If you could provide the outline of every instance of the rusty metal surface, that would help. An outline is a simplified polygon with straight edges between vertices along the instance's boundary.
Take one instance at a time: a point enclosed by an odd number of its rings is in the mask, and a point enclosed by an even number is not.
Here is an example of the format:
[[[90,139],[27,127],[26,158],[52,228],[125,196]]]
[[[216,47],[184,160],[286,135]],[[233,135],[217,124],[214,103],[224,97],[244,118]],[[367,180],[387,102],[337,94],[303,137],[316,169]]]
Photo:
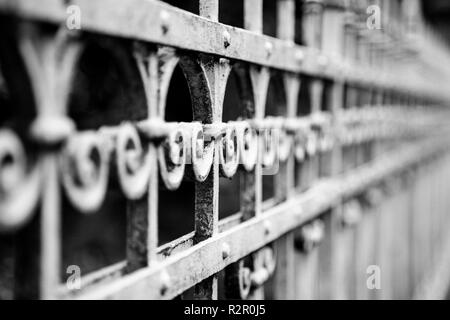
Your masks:
[[[104,0],[100,3],[84,0],[74,0],[71,4],[79,6],[83,13],[83,28],[105,34],[156,43],[204,53],[213,54],[292,72],[297,72],[336,79],[344,79],[350,82],[389,88],[432,97],[442,96],[448,99],[447,93],[439,90],[431,83],[416,75],[409,75],[390,69],[371,68],[364,64],[356,63],[348,64],[333,52],[323,52],[312,47],[296,46],[288,42],[224,25],[183,11],[156,0],[145,1],[141,0],[133,0],[126,2],[118,0]],[[44,2],[1,0],[0,7],[4,11],[14,13],[24,17],[63,24],[67,16],[65,7],[59,0],[44,0]],[[408,55],[418,49],[416,43],[400,42],[398,46],[392,46],[395,42],[383,33],[378,33],[373,41],[376,47],[380,41],[382,51],[384,44],[394,50],[401,50],[400,55]],[[434,83],[440,83],[437,78]],[[391,67],[397,68],[398,64]],[[168,32],[163,31],[168,28]]]
[[[38,233],[39,241],[26,249],[39,257],[40,270],[31,289],[18,287],[17,297],[76,299],[171,299],[192,290],[195,299],[218,299],[221,284],[225,286],[225,297],[244,299],[283,298],[407,298],[416,290],[432,297],[423,274],[428,269],[442,272],[449,260],[433,244],[446,248],[446,208],[450,205],[442,193],[448,164],[450,112],[448,108],[450,97],[444,84],[450,80],[450,71],[444,66],[450,57],[437,40],[424,33],[413,34],[399,20],[386,30],[367,32],[364,6],[346,1],[305,1],[302,6],[300,29],[294,0],[277,0],[276,38],[265,35],[262,1],[244,0],[243,29],[220,23],[218,0],[200,0],[198,16],[156,0],[72,0],[82,11],[82,31],[74,32],[65,28],[66,6],[60,1],[0,0],[0,11],[8,37],[3,38],[0,60],[0,89],[18,86],[10,72],[23,71],[33,101],[25,106],[32,115],[24,127],[16,127],[15,109],[0,126],[0,229],[1,233]],[[80,290],[69,290],[61,279],[64,205],[79,215],[94,216],[107,204],[112,191],[126,203],[125,260],[83,275]],[[101,118],[82,121],[72,109],[74,102],[88,109],[88,100],[76,100],[76,90],[90,79],[83,65],[95,44],[101,48],[101,57],[107,60],[107,52],[114,51],[114,63],[124,73],[113,80],[118,83],[135,81],[130,101],[105,103],[116,119]],[[176,192],[187,182],[194,184],[194,196],[193,231],[162,245],[158,223],[161,190]],[[192,121],[171,121],[167,100],[175,93],[169,89],[179,68],[184,76],[192,104]],[[239,211],[227,218],[219,219],[220,179],[239,179]],[[378,296],[365,290],[365,266],[379,262],[386,271],[386,279],[398,279]],[[236,119],[224,121],[225,101],[231,74],[237,78],[239,98],[244,108]],[[9,247],[0,258],[9,274],[15,251]],[[264,197],[267,171],[274,187],[271,199]],[[0,280],[23,282],[0,273]],[[303,45],[294,43],[299,30],[302,34]],[[437,268],[430,268],[430,262],[442,260]],[[272,86],[282,93],[272,97]],[[404,238],[394,234],[402,227]],[[19,62],[11,68],[8,58]],[[264,289],[271,282],[272,294]],[[218,276],[224,271],[224,285]],[[123,103],[125,112],[116,105]]]
[[[242,223],[235,227],[223,232],[216,236],[167,259],[154,268],[149,268],[127,276],[108,285],[102,285],[99,289],[91,288],[79,297],[85,299],[126,298],[135,299],[150,298],[157,299],[175,297],[201,280],[207,278],[222,269],[227,265],[240,259],[291,230],[309,221],[349,196],[363,192],[372,186],[377,185],[384,180],[386,176],[400,175],[406,168],[424,160],[448,149],[448,142],[443,144],[444,141],[424,141],[422,145],[411,146],[395,155],[399,162],[394,163],[385,157],[350,174],[342,177],[322,181],[302,195],[269,210],[258,217]],[[161,291],[161,279],[172,279],[171,284],[162,295]],[[208,263],[209,268],[205,269],[198,263],[199,259]],[[227,254],[223,255],[223,247],[227,248]],[[70,292],[66,292],[67,297],[71,297]]]

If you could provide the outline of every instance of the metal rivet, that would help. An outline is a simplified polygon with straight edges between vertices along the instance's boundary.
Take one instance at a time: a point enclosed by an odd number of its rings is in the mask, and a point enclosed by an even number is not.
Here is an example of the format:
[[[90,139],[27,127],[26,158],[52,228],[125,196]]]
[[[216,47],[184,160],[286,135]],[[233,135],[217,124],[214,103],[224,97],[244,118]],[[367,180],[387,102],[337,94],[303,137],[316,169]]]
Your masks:
[[[228,31],[225,30],[223,33],[224,45],[225,48],[229,47],[231,43],[231,36]]]
[[[160,291],[161,295],[164,295],[170,287],[171,283],[171,280],[169,274],[165,271],[164,270],[161,274],[160,278],[161,288],[160,286]]]
[[[301,50],[297,50],[295,53],[295,59],[296,59],[298,63],[302,63],[304,61],[305,57],[305,55],[303,51]]]
[[[229,247],[228,243],[223,243],[222,248],[222,255],[223,259],[225,259],[229,257],[231,250],[230,245]]]
[[[272,54],[273,49],[273,45],[272,43],[267,41],[265,44],[265,48],[267,55],[267,57],[270,57]]]
[[[264,221],[264,231],[266,235],[270,234],[271,230],[271,223],[268,221]]]
[[[345,205],[344,210],[342,214],[342,220],[343,226],[352,227],[359,223],[362,217],[362,213],[360,204],[357,200],[353,200]]]
[[[162,22],[162,24],[161,26],[163,34],[165,34],[167,33],[169,29],[168,22],[170,18],[170,14],[167,11],[163,10],[160,13],[160,18]]]

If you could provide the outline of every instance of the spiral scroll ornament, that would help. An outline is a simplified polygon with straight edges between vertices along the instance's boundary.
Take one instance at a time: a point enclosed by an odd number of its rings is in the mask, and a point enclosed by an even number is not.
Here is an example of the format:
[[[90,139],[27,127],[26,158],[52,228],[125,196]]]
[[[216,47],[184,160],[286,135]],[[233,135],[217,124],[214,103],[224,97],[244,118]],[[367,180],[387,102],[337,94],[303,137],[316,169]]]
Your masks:
[[[189,156],[188,156],[192,163],[193,169],[194,174],[197,181],[201,182],[205,181],[210,171],[213,162],[214,152],[214,148],[215,144],[212,138],[205,135],[202,125],[198,122],[185,124],[185,128],[189,134],[190,142],[188,150]]]
[[[257,161],[258,149],[258,136],[256,130],[252,129],[248,122],[242,121],[237,122],[233,122],[235,127],[238,141],[238,145],[240,157],[240,162],[246,171],[250,171],[254,169]]]
[[[187,139],[185,130],[180,127],[177,127],[171,131],[158,148],[158,160],[160,168],[160,173],[165,186],[170,190],[174,190],[179,187],[183,179],[186,163],[186,144]]]
[[[221,167],[220,165],[221,172],[224,177],[231,178],[235,174],[239,164],[240,154],[239,155],[240,149],[238,143],[238,139],[236,127],[232,123],[225,129],[225,133],[218,142],[220,143],[219,154],[220,161]]]
[[[25,151],[21,142],[14,132],[8,129],[2,129],[0,132],[0,230],[8,230],[17,228],[29,220],[37,203],[40,193],[39,191],[40,179],[39,171],[36,166],[29,174],[27,171],[27,167]],[[24,194],[28,198],[23,202]]]
[[[142,144],[136,128],[130,124],[122,124],[119,129],[115,140],[116,162],[118,172],[119,182],[122,190],[128,199],[133,200],[141,198],[147,190],[150,177],[152,170],[152,165],[150,159],[150,153],[148,152],[148,148],[144,148]]]
[[[103,136],[97,132],[91,131],[79,133],[68,140],[66,147],[63,153],[61,164],[61,170],[62,182],[68,198],[74,207],[84,213],[90,213],[99,209],[105,197],[108,183],[109,173],[110,152],[107,142]]]

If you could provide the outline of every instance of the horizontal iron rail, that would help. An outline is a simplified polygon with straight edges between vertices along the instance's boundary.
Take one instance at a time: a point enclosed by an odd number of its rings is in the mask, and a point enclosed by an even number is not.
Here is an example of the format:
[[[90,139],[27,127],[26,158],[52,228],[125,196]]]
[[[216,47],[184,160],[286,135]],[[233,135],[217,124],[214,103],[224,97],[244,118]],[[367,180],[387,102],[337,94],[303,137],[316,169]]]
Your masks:
[[[82,13],[82,30],[89,31],[176,47],[182,49],[211,54],[286,71],[350,82],[361,86],[378,87],[407,92],[414,95],[450,101],[450,94],[445,90],[441,90],[431,82],[420,77],[407,76],[403,73],[390,72],[379,67],[371,67],[360,64],[349,64],[339,57],[327,54],[311,47],[296,45],[291,41],[287,41],[259,34],[246,30],[218,23],[155,0],[104,0],[100,1],[82,0],[72,0],[70,4],[79,6]],[[20,0],[0,0],[0,11],[32,19],[60,24],[64,24],[68,16],[64,2],[57,0],[42,0],[38,1]]]
[[[83,276],[81,280],[81,289],[91,287],[100,283],[104,283],[108,281],[115,280],[126,274],[126,270],[127,264],[126,259],[115,264],[103,268]],[[162,261],[176,254],[184,251],[194,246],[195,242],[194,243],[195,232],[193,231],[159,247],[158,248],[158,260]],[[237,226],[242,220],[242,213],[239,212],[219,221],[219,232],[223,232]]]
[[[350,173],[322,180],[317,183],[305,192],[265,212],[259,216],[244,222],[233,228],[223,232],[167,259],[153,266],[142,269],[111,282],[74,292],[60,287],[59,298],[104,299],[171,299],[203,280],[221,271],[228,265],[235,262],[301,225],[313,219],[344,199],[360,194],[369,187],[382,182],[386,179],[434,156],[440,153],[448,152],[450,143],[445,136],[440,136],[426,139],[418,143],[409,144],[397,151],[380,156],[375,160],[354,170]],[[222,249],[225,245],[230,252],[226,258],[222,257]]]

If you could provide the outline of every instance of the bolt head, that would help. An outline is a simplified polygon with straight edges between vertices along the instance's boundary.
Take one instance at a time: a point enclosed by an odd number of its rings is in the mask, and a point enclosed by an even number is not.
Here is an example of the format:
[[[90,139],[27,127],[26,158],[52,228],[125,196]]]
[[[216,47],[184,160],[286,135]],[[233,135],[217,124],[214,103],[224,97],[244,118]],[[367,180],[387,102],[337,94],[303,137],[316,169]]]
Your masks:
[[[229,32],[225,30],[223,33],[223,35],[224,47],[227,48],[231,45],[231,36]]]
[[[305,58],[305,54],[304,54],[303,50],[297,50],[295,53],[295,59],[296,59],[298,63],[302,63],[303,62]]]
[[[228,243],[223,243],[222,248],[222,257],[223,259],[227,259],[229,257],[231,250],[230,245],[229,247]]]
[[[170,15],[167,11],[163,10],[160,13],[161,24],[161,28],[164,35],[165,34],[168,32],[169,28],[168,23],[170,19]]]
[[[272,55],[273,49],[273,44],[271,42],[267,41],[265,44],[265,48],[267,55],[267,57],[270,57]]]
[[[270,222],[268,221],[264,221],[264,231],[266,235],[269,235],[271,231],[271,229],[272,227]]]
[[[163,295],[167,292],[171,285],[171,279],[167,271],[163,271],[161,274],[160,278],[161,288],[160,286],[160,291],[161,295]]]

